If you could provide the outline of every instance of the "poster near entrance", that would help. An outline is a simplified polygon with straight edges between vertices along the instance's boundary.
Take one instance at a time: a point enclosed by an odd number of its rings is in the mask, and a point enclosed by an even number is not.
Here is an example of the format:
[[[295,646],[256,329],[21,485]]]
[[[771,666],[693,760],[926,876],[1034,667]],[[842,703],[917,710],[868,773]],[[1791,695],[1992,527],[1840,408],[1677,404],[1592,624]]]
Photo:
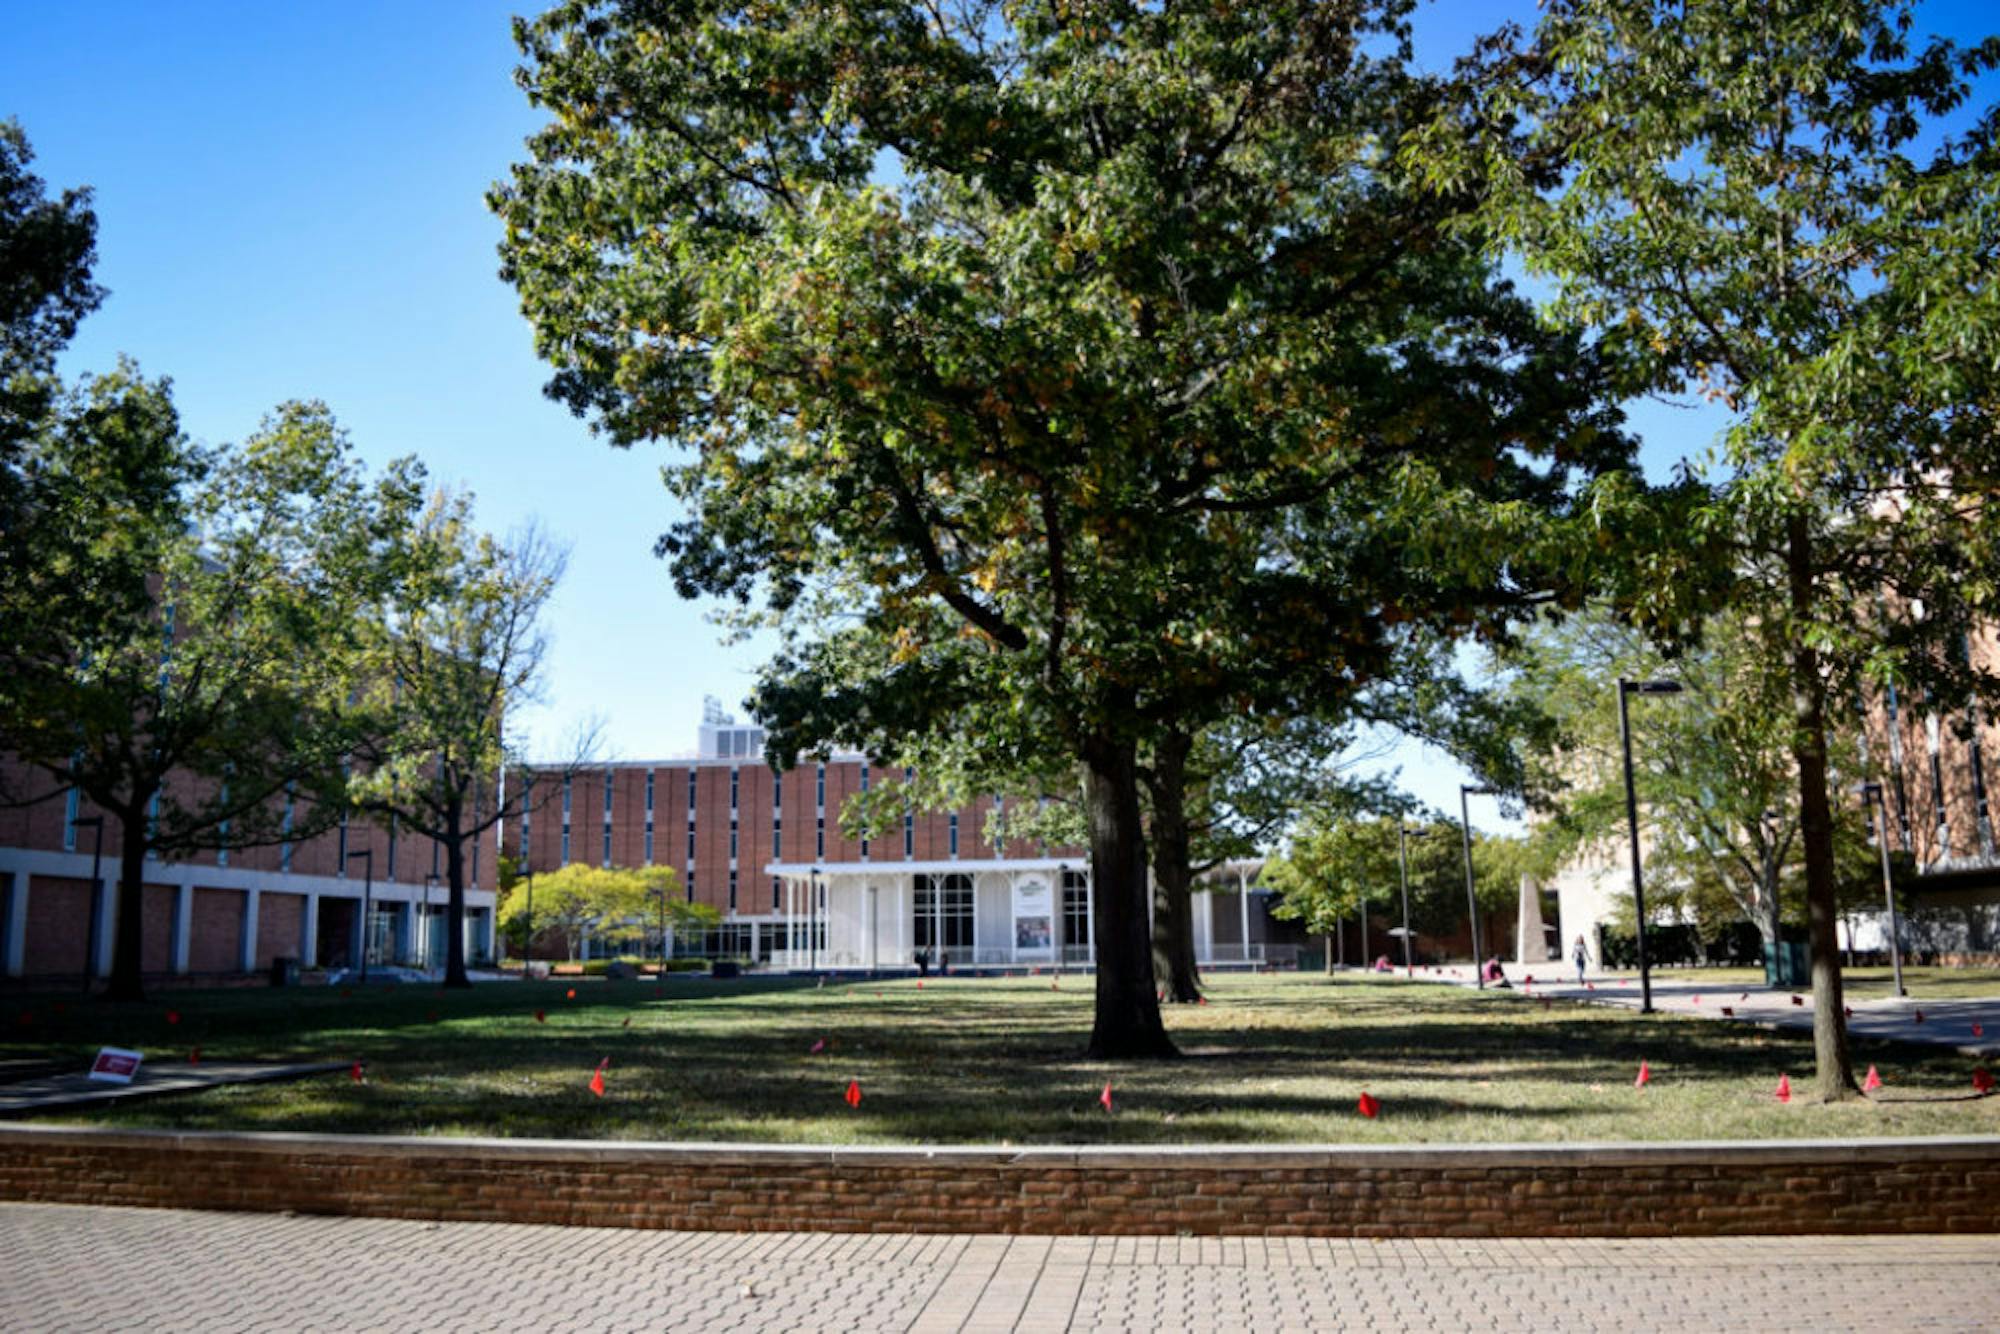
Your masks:
[[[1053,942],[1052,924],[1053,918],[1051,889],[1047,882],[1039,880],[1022,880],[1015,883],[1012,889],[1015,950],[1018,956],[1051,957]]]

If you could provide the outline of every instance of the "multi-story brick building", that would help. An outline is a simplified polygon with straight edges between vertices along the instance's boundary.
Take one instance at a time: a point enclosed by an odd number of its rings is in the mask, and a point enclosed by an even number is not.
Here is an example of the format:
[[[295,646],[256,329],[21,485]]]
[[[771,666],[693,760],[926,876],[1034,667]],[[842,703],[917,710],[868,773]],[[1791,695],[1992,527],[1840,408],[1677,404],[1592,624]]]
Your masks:
[[[528,782],[561,784],[559,792],[514,793],[510,803],[528,808],[508,826],[503,847],[525,867],[544,872],[574,861],[623,866],[662,865],[676,870],[688,901],[713,905],[723,923],[707,940],[677,942],[685,952],[741,956],[783,967],[878,968],[911,966],[924,949],[957,967],[1087,963],[1094,957],[1090,877],[1085,849],[988,840],[989,817],[1007,798],[991,795],[949,812],[906,811],[898,827],[877,838],[849,839],[839,827],[843,803],[863,790],[902,783],[905,773],[847,753],[776,774],[764,759],[764,731],[710,709],[694,757],[603,764],[560,776],[543,772]],[[1266,895],[1250,887],[1248,871],[1227,881],[1227,892],[1195,894],[1196,957],[1209,963],[1258,959],[1286,927],[1269,919]]]
[[[297,958],[309,966],[349,966],[359,961],[365,940],[373,962],[442,962],[445,942],[442,850],[425,838],[403,835],[359,819],[298,843],[213,851],[174,861],[148,859],[142,969],[152,977],[210,977],[261,971],[278,958]],[[0,809],[0,978],[29,981],[109,974],[118,891],[119,823],[72,789],[38,805]],[[474,844],[468,859],[467,954],[472,960],[492,957],[497,832],[491,831]],[[364,895],[370,902],[372,922],[363,932]]]

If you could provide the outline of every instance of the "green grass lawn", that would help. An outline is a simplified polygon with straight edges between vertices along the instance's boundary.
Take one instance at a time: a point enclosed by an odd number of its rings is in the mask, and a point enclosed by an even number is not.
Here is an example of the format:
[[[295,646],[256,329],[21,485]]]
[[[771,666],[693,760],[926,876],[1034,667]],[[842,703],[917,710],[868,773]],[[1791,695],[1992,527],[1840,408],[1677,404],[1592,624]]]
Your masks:
[[[136,1011],[57,997],[13,997],[0,1058],[82,1054],[101,1043],[140,1047],[151,1061],[183,1060],[197,1043],[206,1059],[362,1059],[366,1083],[338,1076],[169,1097],[65,1120],[100,1124],[336,1132],[838,1143],[1113,1143],[1458,1142],[2000,1133],[2000,1098],[1971,1098],[1970,1060],[1917,1046],[1857,1042],[1858,1065],[1878,1064],[1889,1086],[1881,1103],[1778,1104],[1771,1093],[1781,1072],[1803,1088],[1812,1070],[1809,1039],[1691,1018],[1653,1016],[1394,980],[1308,975],[1216,976],[1206,1006],[1170,1008],[1167,1022],[1186,1059],[1163,1063],[1091,1063],[1078,1058],[1091,1021],[1090,979],[941,980],[813,984],[785,979],[498,984],[447,994],[425,987],[174,992]],[[1364,1089],[1383,1105],[1373,1122],[1354,1112]],[[596,1098],[586,1085],[605,1057],[607,1094]],[[1632,1087],[1642,1057],[1654,1080],[1644,1092]],[[864,1099],[851,1110],[841,1096],[852,1078]],[[1097,1103],[1105,1081],[1113,1083],[1114,1114]]]

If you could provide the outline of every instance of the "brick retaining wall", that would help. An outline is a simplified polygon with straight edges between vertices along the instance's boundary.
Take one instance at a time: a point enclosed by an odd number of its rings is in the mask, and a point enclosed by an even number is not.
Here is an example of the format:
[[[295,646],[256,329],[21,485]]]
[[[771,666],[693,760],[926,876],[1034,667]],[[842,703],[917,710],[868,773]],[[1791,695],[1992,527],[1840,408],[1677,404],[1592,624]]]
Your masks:
[[[2000,1137],[1672,1144],[1175,1149],[828,1148],[134,1131],[20,1125],[0,1127],[0,1199],[11,1200],[681,1229],[1402,1237],[1609,1236],[2000,1231]]]

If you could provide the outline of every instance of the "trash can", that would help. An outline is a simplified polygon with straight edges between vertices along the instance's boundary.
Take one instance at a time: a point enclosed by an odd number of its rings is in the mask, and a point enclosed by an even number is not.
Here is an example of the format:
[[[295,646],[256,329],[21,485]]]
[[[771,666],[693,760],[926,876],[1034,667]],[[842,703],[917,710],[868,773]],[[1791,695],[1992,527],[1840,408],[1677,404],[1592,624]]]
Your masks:
[[[1808,986],[1810,982],[1809,946],[1803,942],[1780,941],[1765,947],[1765,970],[1767,984],[1774,987],[1794,988]]]
[[[273,959],[270,968],[270,985],[275,987],[298,986],[300,971],[300,961],[293,957],[278,957]]]

